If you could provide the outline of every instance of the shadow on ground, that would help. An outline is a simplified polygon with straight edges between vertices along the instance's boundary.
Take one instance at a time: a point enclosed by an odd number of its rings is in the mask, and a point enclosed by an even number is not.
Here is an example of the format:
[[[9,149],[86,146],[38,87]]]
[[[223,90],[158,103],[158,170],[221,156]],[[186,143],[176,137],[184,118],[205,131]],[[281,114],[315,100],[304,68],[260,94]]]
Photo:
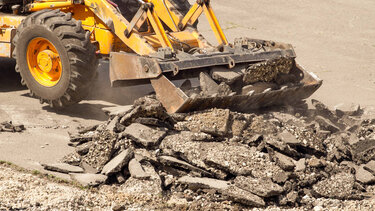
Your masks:
[[[147,85],[128,87],[113,88],[110,84],[109,73],[109,66],[107,61],[101,61],[101,62],[98,68],[98,77],[94,79],[93,85],[89,95],[80,103],[60,110],[52,109],[46,104],[43,105],[42,109],[56,114],[87,119],[92,119],[102,121],[106,120],[108,117],[102,112],[101,108],[112,106],[133,104],[134,100],[147,94],[153,91],[151,85]],[[1,70],[2,77],[0,77],[0,93],[5,93],[10,94],[10,98],[16,95],[31,99],[32,97],[27,92],[15,92],[18,91],[27,90],[27,87],[20,85],[21,77],[15,70],[16,63],[14,59],[0,58]],[[27,99],[25,99],[25,103],[27,104]]]
[[[26,87],[22,86],[20,82],[21,78],[19,74],[15,71],[15,67],[16,63],[14,59],[4,58],[0,58],[1,73],[0,82],[0,92],[7,92],[18,91],[26,89]]]

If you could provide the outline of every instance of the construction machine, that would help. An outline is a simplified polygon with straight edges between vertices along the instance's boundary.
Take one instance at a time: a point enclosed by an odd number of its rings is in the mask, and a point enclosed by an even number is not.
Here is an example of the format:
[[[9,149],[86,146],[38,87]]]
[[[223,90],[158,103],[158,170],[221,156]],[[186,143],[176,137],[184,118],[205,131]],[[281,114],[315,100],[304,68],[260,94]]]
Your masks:
[[[51,107],[62,108],[78,102],[86,96],[95,77],[99,58],[110,60],[110,78],[112,86],[130,86],[151,83],[157,96],[169,113],[206,109],[214,107],[231,109],[242,111],[278,104],[292,103],[308,97],[321,86],[322,81],[312,73],[306,71],[295,62],[295,53],[291,45],[277,42],[246,38],[235,39],[233,43],[229,43],[212,8],[210,0],[198,0],[191,6],[187,0],[0,0],[0,56],[16,59],[16,70],[22,77],[21,83],[29,88],[31,95],[40,99],[40,103],[48,103]],[[198,18],[205,15],[217,41],[217,45],[210,44],[199,31],[197,26]]]

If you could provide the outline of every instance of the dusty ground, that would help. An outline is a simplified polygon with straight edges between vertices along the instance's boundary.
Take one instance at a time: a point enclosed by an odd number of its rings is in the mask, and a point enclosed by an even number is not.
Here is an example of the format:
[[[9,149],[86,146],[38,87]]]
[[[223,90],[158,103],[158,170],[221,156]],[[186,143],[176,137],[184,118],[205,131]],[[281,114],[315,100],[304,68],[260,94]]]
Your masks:
[[[230,42],[236,37],[246,36],[256,38],[276,40],[293,44],[298,56],[298,62],[324,80],[324,86],[313,96],[331,107],[341,104],[357,103],[367,107],[375,106],[375,64],[374,60],[375,50],[375,27],[371,21],[375,19],[375,2],[368,0],[357,1],[353,0],[341,1],[336,0],[322,1],[292,0],[285,2],[274,0],[259,1],[251,0],[241,0],[233,1],[215,0],[213,6]],[[118,89],[110,89],[107,75],[108,63],[102,63],[99,72],[99,78],[96,84],[96,90],[89,99],[62,112],[51,111],[46,105],[40,105],[38,100],[29,97],[26,90],[19,84],[20,78],[14,72],[14,61],[0,59],[2,76],[0,80],[0,121],[11,120],[17,123],[25,124],[27,130],[20,134],[0,133],[0,160],[6,160],[29,169],[42,169],[38,162],[53,162],[58,160],[73,149],[67,146],[68,139],[68,132],[74,132],[78,126],[87,126],[108,119],[99,108],[115,104],[131,104],[133,100],[149,92],[150,87]],[[208,29],[208,23],[202,18],[199,28],[208,38],[214,42],[214,38]]]

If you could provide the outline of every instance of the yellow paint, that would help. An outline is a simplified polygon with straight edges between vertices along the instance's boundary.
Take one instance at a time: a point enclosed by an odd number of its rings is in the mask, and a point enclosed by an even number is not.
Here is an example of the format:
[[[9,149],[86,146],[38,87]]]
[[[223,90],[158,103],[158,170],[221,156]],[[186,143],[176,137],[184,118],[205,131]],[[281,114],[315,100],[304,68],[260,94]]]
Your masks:
[[[57,51],[54,45],[46,39],[41,37],[37,37],[30,41],[27,47],[27,61],[29,69],[32,75],[37,82],[43,86],[52,87],[56,85],[60,80],[63,71],[62,66],[61,60]]]
[[[14,28],[18,27],[18,26],[25,17],[26,19],[26,16],[8,15],[1,14],[0,17],[0,28]]]
[[[1,43],[0,41],[0,57],[6,57],[10,58],[11,56],[12,48],[11,43]]]
[[[210,5],[203,4],[203,9],[209,23],[214,33],[217,40],[218,40],[219,44],[228,45],[228,43],[227,39],[224,34],[214,13]]]
[[[173,47],[170,41],[167,36],[166,31],[165,31],[163,26],[155,11],[152,11],[148,10],[147,13],[147,15],[154,30],[160,42],[162,47],[164,48],[168,47],[172,49],[173,51]]]
[[[173,31],[179,31],[178,27],[178,23],[180,22],[183,17],[180,15],[174,12],[172,12],[173,5],[171,4],[169,0],[164,0],[165,4],[164,6],[163,0],[150,0],[149,2],[153,4],[154,6],[154,10],[158,15],[161,20]],[[172,16],[172,20],[171,18]]]
[[[12,46],[11,41],[15,34],[16,30],[17,29],[11,28],[1,28],[0,26],[0,57],[11,57],[13,49],[13,44]]]
[[[0,28],[0,42],[11,42],[11,41],[15,34],[16,30],[17,29],[11,28]]]
[[[45,9],[51,9],[64,8],[73,6],[73,2],[71,1],[66,1],[58,2],[52,1],[50,2],[36,2],[31,4],[30,3],[28,7],[30,12],[33,12]]]
[[[95,42],[96,40],[99,44],[100,55],[101,54],[110,54],[111,50],[112,51],[115,38],[112,32],[111,31],[99,28],[95,28],[94,30],[94,34]]]
[[[193,47],[199,47],[199,43],[197,39],[198,38],[194,36],[194,33],[191,33],[186,31],[183,31],[179,32],[172,32],[167,34],[171,35],[174,38]],[[154,48],[158,48],[162,47],[157,35],[153,34],[149,35],[145,35],[144,37]],[[172,40],[171,43],[175,44],[173,45],[179,44],[179,43]]]
[[[197,3],[195,3],[190,9],[183,19],[181,21],[181,26],[183,29],[185,28],[187,24],[193,25],[196,22],[203,12],[203,8]]]

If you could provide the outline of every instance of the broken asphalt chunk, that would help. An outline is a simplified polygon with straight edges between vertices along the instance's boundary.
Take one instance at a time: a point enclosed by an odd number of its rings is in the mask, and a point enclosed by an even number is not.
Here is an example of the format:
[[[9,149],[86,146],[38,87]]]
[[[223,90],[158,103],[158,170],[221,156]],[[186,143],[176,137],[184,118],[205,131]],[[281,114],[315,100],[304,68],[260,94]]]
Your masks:
[[[125,150],[108,162],[103,168],[101,172],[102,174],[109,175],[120,171],[124,166],[128,164],[131,158],[133,158],[134,153],[132,148],[129,148]]]
[[[133,123],[125,129],[124,133],[125,135],[130,137],[134,141],[139,144],[143,145],[145,147],[151,147],[159,144],[161,140],[165,137],[166,133],[165,131],[157,130],[147,126],[137,123]]]

